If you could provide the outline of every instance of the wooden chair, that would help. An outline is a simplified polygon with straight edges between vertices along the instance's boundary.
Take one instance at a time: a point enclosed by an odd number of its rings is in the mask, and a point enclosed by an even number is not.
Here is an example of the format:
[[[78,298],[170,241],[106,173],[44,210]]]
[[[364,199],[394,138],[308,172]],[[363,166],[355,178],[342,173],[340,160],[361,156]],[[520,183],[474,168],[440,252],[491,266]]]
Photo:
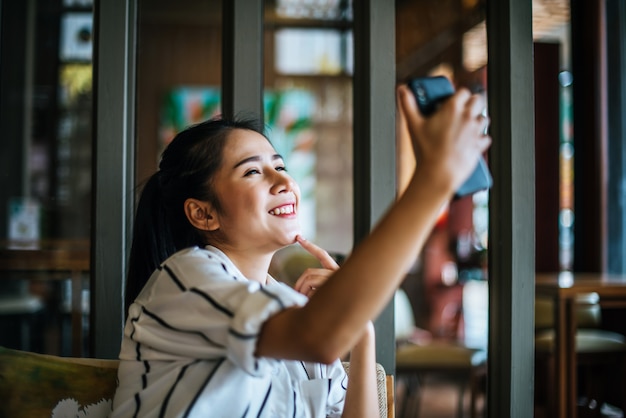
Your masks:
[[[575,339],[575,347],[579,372],[579,396],[597,404],[595,415],[599,416],[600,407],[608,400],[607,393],[618,390],[613,396],[613,400],[621,400],[620,408],[626,408],[626,379],[623,375],[626,371],[626,337],[617,333],[601,329],[601,309],[598,293],[585,293],[577,296],[575,309],[577,328]],[[556,416],[556,396],[553,392],[555,377],[553,373],[555,360],[554,305],[552,299],[544,298],[535,298],[535,373],[536,377],[535,400],[536,416]],[[618,385],[607,384],[607,375],[610,371],[621,380]]]
[[[81,412],[87,412],[90,418],[108,417],[111,409],[111,403],[116,389],[118,361],[87,358],[70,358],[40,354],[0,347],[0,417],[51,418],[55,410],[58,416],[77,416]],[[393,376],[387,376],[383,367],[377,363],[377,377],[380,418],[395,418],[394,402],[394,385]],[[349,371],[349,363],[344,363],[344,368]]]
[[[401,406],[399,407],[400,417],[417,417],[420,406],[420,390],[426,375],[439,375],[455,383],[458,388],[458,399],[457,414],[459,418],[464,416],[464,396],[468,388],[470,393],[470,416],[474,418],[478,416],[477,400],[482,390],[482,381],[486,374],[487,358],[486,349],[469,347],[459,341],[449,341],[430,341],[422,343],[399,341],[396,351],[396,370],[398,382],[402,382],[405,388]],[[395,304],[396,324],[403,323],[410,326],[415,327],[412,309],[407,296],[401,289],[396,292]],[[396,335],[407,334],[396,328]]]
[[[457,417],[464,417],[464,395],[469,388],[470,395],[470,416],[474,418],[478,416],[477,401],[482,390],[482,379],[486,374],[486,351],[478,349],[474,349],[452,342],[434,342],[426,345],[408,345],[401,347],[397,350],[396,363],[396,369],[398,380],[402,379],[406,387],[401,409],[401,417],[417,417],[420,403],[420,387],[423,383],[423,378],[429,374],[443,376],[456,384],[458,388],[458,396]]]

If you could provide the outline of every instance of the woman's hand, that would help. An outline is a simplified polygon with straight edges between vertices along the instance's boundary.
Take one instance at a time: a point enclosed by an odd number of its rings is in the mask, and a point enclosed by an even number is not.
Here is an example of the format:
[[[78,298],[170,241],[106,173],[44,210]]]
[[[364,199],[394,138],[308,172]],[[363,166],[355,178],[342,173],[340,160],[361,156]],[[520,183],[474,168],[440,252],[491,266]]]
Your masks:
[[[318,288],[322,286],[326,281],[339,267],[339,266],[331,256],[323,249],[299,236],[297,238],[298,243],[308,252],[318,260],[322,266],[322,268],[309,268],[299,277],[294,286],[294,289],[310,298]]]
[[[454,191],[467,179],[476,166],[479,158],[491,144],[491,138],[485,133],[490,120],[485,115],[486,104],[483,95],[472,94],[465,88],[460,89],[442,104],[438,111],[425,119],[419,111],[414,97],[407,85],[400,85],[398,89],[398,134],[403,135],[410,135],[416,157],[419,176],[425,175],[444,187]]]

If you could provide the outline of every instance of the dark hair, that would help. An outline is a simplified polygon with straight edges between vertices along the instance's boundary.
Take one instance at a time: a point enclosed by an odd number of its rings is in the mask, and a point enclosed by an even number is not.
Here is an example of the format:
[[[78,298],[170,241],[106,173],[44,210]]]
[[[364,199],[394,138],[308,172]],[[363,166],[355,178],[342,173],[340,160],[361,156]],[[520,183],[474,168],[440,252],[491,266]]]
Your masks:
[[[184,202],[189,198],[193,198],[211,203],[218,212],[220,207],[211,187],[212,178],[221,165],[224,146],[229,135],[235,129],[251,130],[263,134],[263,124],[260,120],[251,118],[241,119],[226,119],[219,117],[189,127],[177,134],[164,151],[159,166],[159,170],[150,177],[143,188],[136,211],[126,287],[125,298],[126,313],[152,273],[163,261],[176,252],[187,247],[206,245],[206,236],[190,224],[184,212]]]

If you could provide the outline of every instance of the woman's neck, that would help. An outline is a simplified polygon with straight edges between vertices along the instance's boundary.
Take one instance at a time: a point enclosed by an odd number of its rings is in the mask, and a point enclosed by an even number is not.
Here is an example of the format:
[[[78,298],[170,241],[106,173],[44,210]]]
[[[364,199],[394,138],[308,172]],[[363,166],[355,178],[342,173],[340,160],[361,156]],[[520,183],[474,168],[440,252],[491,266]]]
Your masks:
[[[247,279],[258,282],[266,285],[269,268],[273,255],[273,253],[255,254],[249,251],[238,251],[228,248],[224,249],[220,248]]]

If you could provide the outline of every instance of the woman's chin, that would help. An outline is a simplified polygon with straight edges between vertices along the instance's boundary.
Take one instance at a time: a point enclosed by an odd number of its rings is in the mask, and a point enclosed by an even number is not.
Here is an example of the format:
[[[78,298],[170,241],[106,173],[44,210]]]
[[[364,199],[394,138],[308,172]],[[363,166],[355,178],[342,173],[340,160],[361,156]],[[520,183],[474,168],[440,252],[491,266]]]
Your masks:
[[[285,233],[280,240],[282,246],[287,246],[293,244],[297,242],[296,240],[297,236],[301,235],[301,233],[300,229],[295,229],[293,230]]]

